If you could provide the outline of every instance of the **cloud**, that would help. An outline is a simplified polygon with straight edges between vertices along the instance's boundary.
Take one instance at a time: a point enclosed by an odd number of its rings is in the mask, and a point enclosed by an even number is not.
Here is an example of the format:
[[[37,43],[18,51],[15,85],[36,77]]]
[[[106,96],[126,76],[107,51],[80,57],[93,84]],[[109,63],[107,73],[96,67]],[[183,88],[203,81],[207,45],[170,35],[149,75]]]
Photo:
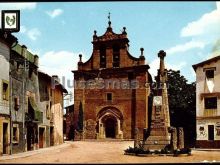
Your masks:
[[[177,45],[166,50],[167,54],[169,55],[181,52],[185,52],[194,48],[204,48],[205,44],[204,42],[200,41],[191,41],[193,40],[190,41],[186,43]]]
[[[219,47],[219,43],[218,41],[220,38],[220,2],[216,2],[216,9],[212,11],[201,16],[199,19],[189,23],[184,27],[182,29],[180,35],[182,37],[190,37],[195,41],[200,41],[205,43],[205,45],[209,45],[213,46],[213,48],[212,52],[209,53],[211,54],[215,54],[213,51],[217,52],[216,51],[216,47]]]
[[[220,54],[220,38],[219,38],[214,45],[212,49],[212,53],[210,55],[211,59],[213,57],[219,56]]]
[[[220,9],[217,9],[209,13],[204,14],[200,19],[192,22],[188,23],[188,25],[184,27],[181,31],[181,37],[189,37],[201,35],[208,34],[215,32],[219,32],[220,22]]]
[[[33,2],[29,3],[31,2],[26,3],[21,2],[17,3],[1,3],[0,8],[1,10],[5,9],[3,10],[22,10],[26,9],[31,10],[36,8],[37,4],[38,3]]]
[[[46,13],[52,18],[54,18],[62,14],[63,12],[64,11],[60,9],[56,9],[52,11],[47,11]]]
[[[217,10],[220,10],[220,2],[217,1],[216,4]]]
[[[156,59],[155,59],[149,64],[150,68],[149,71],[152,76],[153,79],[156,75],[157,77],[157,73],[160,65],[160,59],[158,58]],[[169,69],[176,70],[180,70],[184,67],[185,67],[187,63],[184,61],[181,62],[176,64],[177,63],[173,64],[165,62],[165,68],[169,70]]]
[[[48,51],[50,52],[46,52],[43,56],[41,56],[39,60],[40,66],[40,68],[39,69],[44,72],[51,76],[54,75],[58,75],[61,81],[61,82],[68,91],[73,91],[73,73],[70,71],[78,69],[77,68],[77,64],[79,60],[79,54],[81,53],[75,53],[67,51],[60,51],[56,52],[52,51]],[[84,55],[83,57],[83,62],[84,60]]]
[[[30,39],[34,41],[38,39],[37,38],[41,35],[41,32],[38,30],[40,29],[34,28],[32,29],[31,29],[27,31],[27,35]]]
[[[25,33],[27,30],[28,29],[24,26],[20,26],[20,33]]]
[[[189,39],[189,41],[185,43],[171,47],[171,48],[167,49],[167,54],[177,54],[180,52],[184,52],[189,51],[196,48],[206,50],[204,49],[208,47],[209,46],[213,47],[209,53],[211,58],[212,57],[218,55],[220,52],[220,42],[218,42],[220,38],[220,2],[216,2],[216,9],[210,12],[203,15],[198,19],[191,22],[190,22],[184,26],[180,32],[180,37],[185,39]]]

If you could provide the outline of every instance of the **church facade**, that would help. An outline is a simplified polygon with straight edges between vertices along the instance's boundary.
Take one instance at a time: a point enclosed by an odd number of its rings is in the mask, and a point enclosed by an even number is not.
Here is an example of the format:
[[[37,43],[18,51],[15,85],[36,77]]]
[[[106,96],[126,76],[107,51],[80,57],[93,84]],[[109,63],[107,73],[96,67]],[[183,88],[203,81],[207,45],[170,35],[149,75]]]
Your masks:
[[[74,75],[74,115],[78,116],[80,109],[83,111],[83,135],[85,139],[101,139],[105,138],[126,139],[133,139],[135,134],[135,129],[137,128],[141,131],[148,127],[148,100],[150,93],[150,85],[152,81],[151,75],[148,71],[149,65],[145,64],[145,58],[143,53],[144,49],[142,47],[139,58],[132,56],[129,52],[129,42],[125,26],[121,34],[114,33],[111,25],[111,21],[109,20],[106,32],[102,35],[98,36],[96,31],[94,31],[92,45],[93,43],[93,51],[89,60],[85,62],[82,61],[82,54],[79,55],[78,69],[73,71]],[[77,121],[74,121],[74,126],[77,131],[79,120],[77,116]],[[139,136],[143,136],[141,132]]]

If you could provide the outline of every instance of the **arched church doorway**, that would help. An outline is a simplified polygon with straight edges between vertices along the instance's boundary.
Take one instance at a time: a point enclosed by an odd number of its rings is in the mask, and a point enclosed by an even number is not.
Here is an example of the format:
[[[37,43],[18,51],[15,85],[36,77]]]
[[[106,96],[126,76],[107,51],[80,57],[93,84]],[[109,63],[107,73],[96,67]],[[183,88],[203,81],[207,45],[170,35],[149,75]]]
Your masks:
[[[104,121],[105,130],[105,134],[106,138],[116,138],[116,126],[117,122],[116,119],[115,119],[112,117],[108,118],[107,117],[106,121]]]
[[[98,124],[97,130],[98,138],[115,138],[122,139],[123,137],[123,133],[122,129],[123,119],[122,113],[117,108],[113,107],[106,107],[99,111],[99,112],[97,115],[97,126]]]

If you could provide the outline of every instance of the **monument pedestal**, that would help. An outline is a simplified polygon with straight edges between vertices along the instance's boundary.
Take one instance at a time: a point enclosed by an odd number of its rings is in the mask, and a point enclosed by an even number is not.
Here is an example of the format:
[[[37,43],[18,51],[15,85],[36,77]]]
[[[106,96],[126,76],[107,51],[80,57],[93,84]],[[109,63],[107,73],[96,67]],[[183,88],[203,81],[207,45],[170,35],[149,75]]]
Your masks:
[[[159,150],[163,149],[168,145],[170,144],[171,138],[168,128],[168,124],[167,126],[165,120],[165,115],[162,110],[162,107],[160,106],[154,106],[153,109],[151,126],[150,127],[150,134],[149,136],[143,144],[144,150]]]

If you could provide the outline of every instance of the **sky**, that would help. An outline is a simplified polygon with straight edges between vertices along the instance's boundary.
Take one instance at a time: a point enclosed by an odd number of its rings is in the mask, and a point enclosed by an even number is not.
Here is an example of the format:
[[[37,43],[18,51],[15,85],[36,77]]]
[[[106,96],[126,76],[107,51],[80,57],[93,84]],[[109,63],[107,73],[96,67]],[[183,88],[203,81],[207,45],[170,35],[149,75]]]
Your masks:
[[[92,37],[96,29],[98,37],[104,34],[108,25],[108,14],[110,11],[113,31],[120,34],[124,26],[126,29],[130,43],[129,52],[135,57],[139,57],[140,53],[140,48],[143,46],[146,62],[150,67],[150,73],[155,76],[159,67],[159,60],[156,54],[161,50],[165,50],[167,54],[165,61],[165,65],[167,69],[180,70],[180,73],[185,76],[189,83],[195,81],[195,74],[192,65],[200,62],[220,54],[220,2],[211,1],[203,2],[149,2],[145,2],[60,2],[4,3],[0,3],[0,10],[19,9],[21,16],[21,30],[17,33],[13,33],[18,39],[20,44],[26,45],[28,50],[40,57],[40,65],[39,69],[51,75],[56,75],[72,82],[68,83],[73,85],[73,75],[71,70],[76,70],[79,59],[79,54],[83,54],[83,62],[87,61],[90,57],[92,53]],[[67,82],[61,79],[61,83],[63,83],[67,89],[73,92],[72,88],[67,86]]]

